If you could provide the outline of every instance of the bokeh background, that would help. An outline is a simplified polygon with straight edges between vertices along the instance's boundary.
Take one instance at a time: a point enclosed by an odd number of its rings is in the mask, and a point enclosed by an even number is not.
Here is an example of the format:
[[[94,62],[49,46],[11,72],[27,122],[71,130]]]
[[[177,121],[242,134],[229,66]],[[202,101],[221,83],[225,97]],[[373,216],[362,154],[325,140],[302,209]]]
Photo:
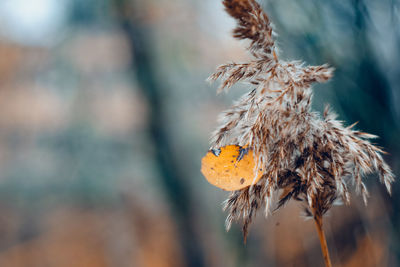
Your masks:
[[[201,159],[208,149],[208,137],[216,125],[217,114],[227,108],[235,98],[250,89],[245,86],[235,86],[229,94],[215,95],[217,84],[209,85],[204,81],[217,65],[230,61],[245,61],[250,57],[244,49],[246,44],[233,39],[230,34],[235,22],[225,14],[219,0],[0,0],[0,266],[127,266],[150,267],[175,266],[322,266],[323,261],[314,224],[300,217],[302,206],[293,202],[265,220],[261,211],[252,227],[248,241],[244,246],[239,224],[227,233],[224,228],[225,215],[221,203],[229,194],[208,184],[199,171]],[[400,2],[395,0],[359,0],[337,1],[297,0],[259,0],[275,24],[282,56],[288,59],[300,59],[312,64],[328,63],[336,68],[335,77],[329,83],[315,86],[314,108],[321,111],[326,103],[330,103],[347,125],[359,120],[358,128],[381,137],[375,141],[390,153],[384,157],[399,177],[400,163]],[[368,207],[364,206],[360,197],[353,195],[351,205],[334,207],[325,220],[325,229],[334,266],[397,266],[400,261],[400,183],[394,183],[393,197],[389,197],[375,175],[366,178],[371,195]]]

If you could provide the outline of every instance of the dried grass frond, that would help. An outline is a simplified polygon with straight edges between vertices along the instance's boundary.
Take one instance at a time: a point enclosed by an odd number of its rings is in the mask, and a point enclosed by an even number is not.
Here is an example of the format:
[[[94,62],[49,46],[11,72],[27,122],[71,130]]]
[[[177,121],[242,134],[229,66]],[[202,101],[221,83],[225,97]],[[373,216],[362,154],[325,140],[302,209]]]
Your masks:
[[[255,169],[263,168],[263,176],[257,183],[249,187],[232,192],[223,207],[230,212],[225,223],[228,230],[234,220],[243,220],[243,236],[247,236],[248,228],[258,209],[264,206],[265,214],[269,213],[274,194],[280,193],[275,210],[283,206],[291,199],[305,202],[307,214],[320,218],[339,200],[347,204],[350,202],[349,184],[354,184],[356,191],[361,194],[366,203],[368,192],[362,180],[365,175],[374,172],[378,173],[381,181],[390,193],[394,176],[382,157],[383,150],[367,141],[377,137],[354,129],[355,124],[345,127],[327,106],[322,116],[311,110],[312,92],[311,85],[316,82],[326,82],[332,77],[334,69],[328,65],[308,66],[298,61],[284,61],[277,56],[272,27],[268,17],[255,0],[223,0],[226,10],[238,22],[233,34],[238,39],[249,39],[251,43],[248,49],[255,58],[247,63],[231,63],[220,66],[215,73],[210,76],[210,80],[222,79],[218,93],[240,81],[247,81],[255,88],[244,95],[220,116],[220,125],[211,137],[211,148],[215,149],[228,145],[248,146],[257,156],[258,160]]]
[[[228,14],[237,20],[237,25],[233,32],[233,37],[240,39],[248,39],[252,41],[248,49],[256,58],[273,59],[274,57],[274,49],[273,30],[268,17],[257,2],[253,0],[238,0],[234,1],[228,0],[224,0],[223,3]]]

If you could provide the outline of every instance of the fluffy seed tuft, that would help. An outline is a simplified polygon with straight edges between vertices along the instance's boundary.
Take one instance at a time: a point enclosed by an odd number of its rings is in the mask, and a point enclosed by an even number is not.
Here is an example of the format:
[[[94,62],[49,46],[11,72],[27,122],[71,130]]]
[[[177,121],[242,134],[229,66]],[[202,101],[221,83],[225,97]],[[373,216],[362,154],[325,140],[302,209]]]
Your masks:
[[[234,220],[243,220],[243,232],[246,239],[249,226],[259,208],[264,207],[267,216],[275,192],[280,193],[276,209],[283,207],[291,198],[306,203],[305,215],[322,217],[334,203],[341,201],[348,204],[350,200],[348,185],[353,184],[366,203],[368,192],[361,178],[365,175],[374,172],[378,173],[381,181],[390,193],[394,176],[389,167],[382,158],[383,151],[378,147],[371,144],[368,139],[377,137],[354,129],[355,124],[345,128],[341,121],[336,120],[336,116],[327,106],[322,117],[311,109],[312,92],[311,85],[316,82],[326,82],[332,77],[333,69],[327,65],[315,66],[305,66],[302,62],[296,61],[287,62],[277,57],[273,31],[268,17],[255,0],[223,0],[226,10],[238,23],[232,35],[239,39],[250,39],[250,45],[248,49],[254,58],[248,63],[230,63],[218,67],[215,73],[210,76],[210,80],[222,79],[218,93],[241,81],[249,82],[254,89],[242,97],[220,116],[220,125],[211,137],[211,149],[217,149],[229,145],[249,146],[259,158],[254,170],[263,169],[263,176],[255,185],[232,192],[224,204],[224,209],[230,211],[225,223],[228,230]]]

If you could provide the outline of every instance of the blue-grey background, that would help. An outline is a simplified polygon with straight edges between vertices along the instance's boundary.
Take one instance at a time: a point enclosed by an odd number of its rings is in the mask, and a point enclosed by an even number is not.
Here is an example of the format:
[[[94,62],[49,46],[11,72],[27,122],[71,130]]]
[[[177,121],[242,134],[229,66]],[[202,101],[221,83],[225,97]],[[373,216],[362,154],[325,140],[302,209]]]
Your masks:
[[[208,149],[208,137],[215,127],[218,113],[228,107],[234,99],[251,88],[242,85],[234,87],[229,94],[215,95],[217,84],[209,85],[204,81],[217,65],[230,61],[245,62],[249,57],[245,50],[246,43],[234,40],[230,34],[235,22],[225,14],[219,0],[1,0],[0,5],[0,266],[255,266],[321,266],[323,262],[314,225],[300,216],[302,209],[300,203],[292,203],[266,219],[261,211],[251,230],[248,242],[244,246],[239,225],[226,234],[224,227],[225,214],[221,211],[221,204],[228,194],[208,184],[200,172],[200,160]],[[347,125],[359,120],[358,128],[381,137],[375,141],[389,153],[385,158],[398,175],[400,166],[400,2],[395,0],[359,0],[337,1],[297,0],[264,0],[260,2],[274,22],[282,58],[303,60],[312,65],[328,63],[336,68],[335,76],[329,83],[315,86],[314,108],[321,111],[328,102]],[[366,178],[371,195],[368,207],[364,206],[360,197],[353,194],[351,206],[336,206],[325,219],[325,229],[334,266],[396,266],[400,258],[400,184],[395,182],[392,198],[388,196],[375,175]]]

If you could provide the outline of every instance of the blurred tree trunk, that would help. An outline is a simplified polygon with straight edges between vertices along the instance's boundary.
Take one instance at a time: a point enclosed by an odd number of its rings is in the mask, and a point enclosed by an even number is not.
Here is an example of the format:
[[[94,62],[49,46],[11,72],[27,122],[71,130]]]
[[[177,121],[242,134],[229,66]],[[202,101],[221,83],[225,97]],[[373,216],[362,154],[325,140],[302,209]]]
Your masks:
[[[195,231],[193,203],[187,185],[185,184],[179,163],[174,160],[173,150],[167,136],[167,126],[161,93],[167,90],[158,82],[157,71],[157,67],[153,62],[152,54],[153,56],[152,45],[148,38],[151,31],[148,26],[141,22],[138,18],[140,11],[135,8],[135,1],[123,0],[117,0],[112,3],[114,3],[117,11],[117,16],[118,22],[128,38],[132,57],[131,70],[148,102],[150,109],[148,125],[148,133],[154,145],[155,151],[155,158],[161,180],[161,183],[171,204],[172,212],[177,223],[180,242],[186,266],[204,266],[203,259],[202,250]]]

